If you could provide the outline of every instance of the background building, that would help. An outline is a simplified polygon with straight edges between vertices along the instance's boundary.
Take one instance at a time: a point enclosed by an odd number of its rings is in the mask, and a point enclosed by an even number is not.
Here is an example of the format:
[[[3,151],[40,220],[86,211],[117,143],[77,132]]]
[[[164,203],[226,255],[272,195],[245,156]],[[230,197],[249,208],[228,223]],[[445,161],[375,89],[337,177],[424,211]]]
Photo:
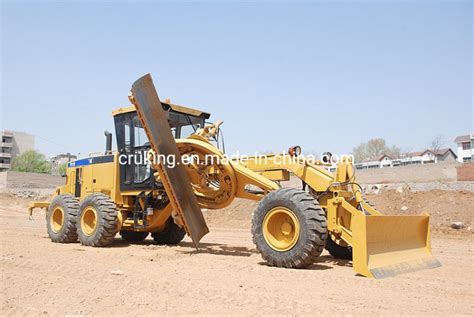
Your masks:
[[[60,154],[50,158],[49,160],[51,164],[51,173],[54,175],[60,175],[60,166],[71,161],[73,161],[77,160],[77,156],[69,153],[65,153],[67,154]]]
[[[450,148],[446,148],[444,149],[439,149],[434,152],[435,153],[437,162],[454,162],[457,160],[457,156]]]
[[[400,159],[400,165],[417,164],[435,163],[442,162],[454,162],[457,158],[455,153],[449,148],[445,148],[443,149],[439,149],[435,151],[433,150],[427,149],[423,151],[407,153],[403,154]]]
[[[392,159],[390,156],[386,155],[381,155],[380,157],[373,159],[366,160],[359,162],[355,162],[355,167],[358,169],[367,169],[378,168],[391,167],[392,165]]]
[[[4,171],[10,169],[12,161],[15,157],[24,152],[30,150],[34,150],[35,146],[35,136],[22,132],[6,130],[1,132],[0,155],[0,171]]]
[[[407,153],[402,154],[399,158],[394,159],[387,155],[382,155],[378,158],[366,160],[359,162],[354,163],[357,169],[368,169],[389,167],[410,165],[413,164],[425,164],[430,163],[451,162],[455,162],[457,158],[456,154],[449,148],[439,149],[435,151],[428,149],[423,151]]]
[[[470,133],[472,134],[457,136],[454,141],[457,145],[457,149],[458,159],[459,162],[474,162],[474,134]]]

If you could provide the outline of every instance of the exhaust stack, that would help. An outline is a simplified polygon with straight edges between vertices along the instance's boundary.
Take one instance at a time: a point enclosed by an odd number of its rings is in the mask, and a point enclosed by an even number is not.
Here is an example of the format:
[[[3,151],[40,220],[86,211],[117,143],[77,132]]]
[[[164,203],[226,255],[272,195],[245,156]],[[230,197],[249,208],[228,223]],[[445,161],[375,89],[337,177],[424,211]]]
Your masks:
[[[105,155],[111,154],[112,152],[112,133],[106,130],[105,129],[104,134],[106,137],[106,146]]]

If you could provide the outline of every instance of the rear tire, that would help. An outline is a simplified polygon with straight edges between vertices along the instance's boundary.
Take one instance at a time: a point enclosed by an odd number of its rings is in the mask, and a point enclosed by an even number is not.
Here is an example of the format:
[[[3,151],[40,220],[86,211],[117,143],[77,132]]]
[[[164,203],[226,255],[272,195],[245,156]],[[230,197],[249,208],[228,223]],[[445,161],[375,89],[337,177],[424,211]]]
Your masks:
[[[51,241],[59,243],[69,243],[76,242],[78,237],[76,231],[76,219],[79,208],[78,199],[71,195],[66,194],[57,196],[52,200],[48,208],[46,215],[47,228],[48,234],[51,239]]]
[[[131,243],[135,243],[140,242],[146,239],[149,234],[149,232],[145,232],[125,231],[120,231],[120,234],[123,240],[125,240]]]
[[[164,231],[158,232],[154,232],[151,234],[155,242],[160,245],[176,245],[181,242],[184,238],[186,234],[185,230],[176,225],[172,217],[168,218]]]
[[[253,241],[262,257],[269,265],[290,268],[305,268],[311,265],[324,249],[327,236],[327,223],[324,211],[310,195],[304,191],[291,188],[284,188],[269,193],[259,204],[253,215],[252,226]]]
[[[87,246],[102,247],[110,245],[112,243],[117,232],[118,216],[117,218],[118,212],[115,203],[106,195],[99,193],[95,193],[86,197],[81,204],[77,218],[77,234],[81,244]]]

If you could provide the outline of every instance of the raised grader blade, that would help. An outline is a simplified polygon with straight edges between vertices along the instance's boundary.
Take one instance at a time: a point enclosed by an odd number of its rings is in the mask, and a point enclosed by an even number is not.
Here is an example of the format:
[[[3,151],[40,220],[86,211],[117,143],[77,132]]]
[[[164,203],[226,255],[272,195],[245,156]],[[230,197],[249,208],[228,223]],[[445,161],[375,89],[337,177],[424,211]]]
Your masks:
[[[136,81],[132,86],[130,101],[135,105],[138,115],[148,137],[152,150],[158,155],[168,156],[173,155],[177,161],[181,161],[181,156],[164,113],[157,93],[150,74],[147,74]],[[172,167],[165,164],[154,164],[153,167],[157,171],[167,193],[176,216],[175,220],[179,222],[190,236],[196,246],[202,237],[210,231],[207,226],[192,189],[189,179],[183,166],[178,164]]]

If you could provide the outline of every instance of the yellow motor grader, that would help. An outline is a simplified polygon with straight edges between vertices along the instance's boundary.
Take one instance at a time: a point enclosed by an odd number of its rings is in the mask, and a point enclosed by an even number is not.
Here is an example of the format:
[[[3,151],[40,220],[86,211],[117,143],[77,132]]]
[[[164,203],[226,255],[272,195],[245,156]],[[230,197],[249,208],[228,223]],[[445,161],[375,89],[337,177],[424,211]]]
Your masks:
[[[53,242],[69,243],[79,240],[82,245],[100,247],[111,245],[117,233],[130,242],[143,241],[150,233],[158,244],[178,244],[188,233],[197,248],[201,238],[209,232],[200,208],[219,209],[226,207],[237,197],[259,201],[252,220],[252,236],[257,249],[269,265],[290,268],[306,268],[315,262],[325,247],[335,258],[352,259],[355,272],[368,277],[381,278],[419,269],[436,267],[441,264],[431,255],[428,215],[412,216],[384,216],[362,198],[360,186],[356,183],[351,157],[344,157],[338,163],[335,173],[330,173],[327,168],[330,157],[326,155],[326,160],[309,160],[301,155],[301,147],[291,147],[287,154],[269,155],[241,160],[227,158],[219,146],[220,121],[214,124],[206,123],[211,114],[160,100],[149,73],[132,84],[130,99],[132,106],[113,111],[118,151],[112,152],[112,134],[106,131],[106,150],[104,154],[70,162],[67,167],[66,184],[56,190],[50,201],[30,203],[30,216],[35,207],[45,208],[48,234]],[[302,180],[303,189],[281,188],[280,181],[290,180],[290,173]]]

